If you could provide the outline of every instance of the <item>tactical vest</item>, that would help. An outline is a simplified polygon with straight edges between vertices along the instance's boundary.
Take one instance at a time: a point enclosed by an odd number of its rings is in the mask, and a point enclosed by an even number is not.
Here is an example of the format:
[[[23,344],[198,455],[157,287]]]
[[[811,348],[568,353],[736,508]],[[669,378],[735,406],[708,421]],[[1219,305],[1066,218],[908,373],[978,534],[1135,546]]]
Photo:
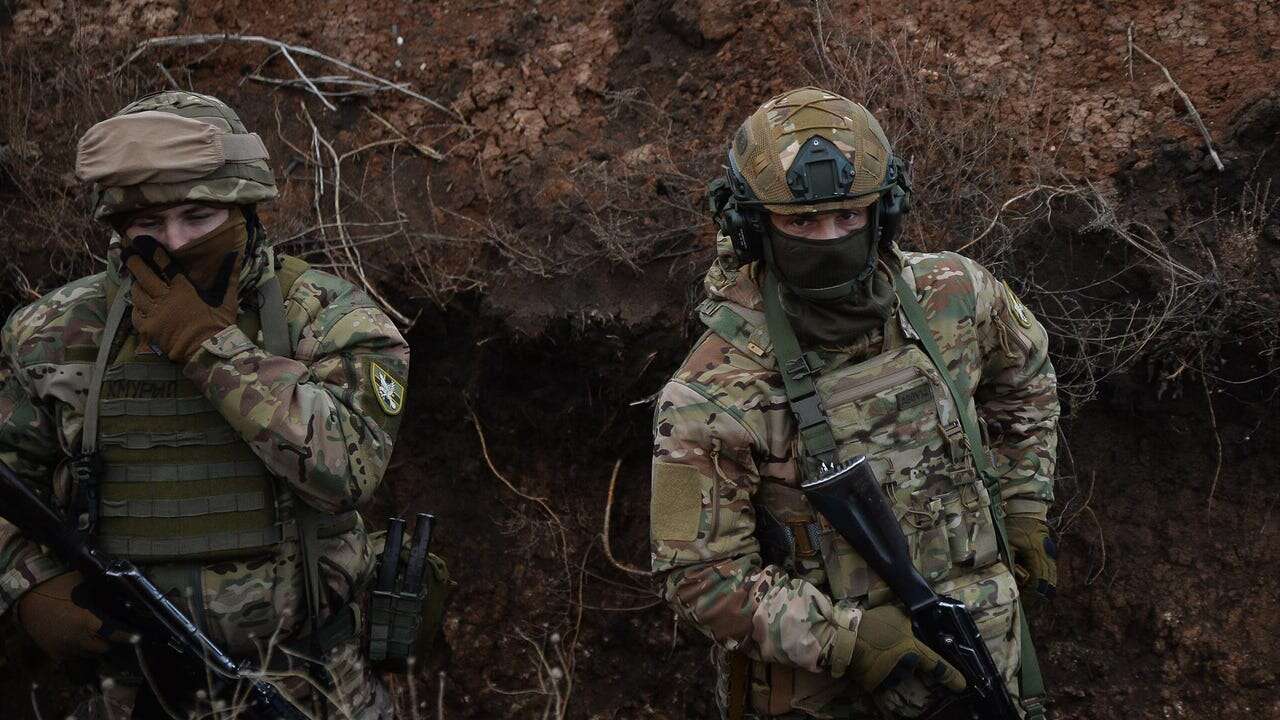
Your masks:
[[[276,495],[283,490],[244,440],[194,384],[183,375],[182,367],[150,348],[140,348],[137,334],[128,334],[112,354],[127,289],[122,287],[108,299],[115,322],[109,322],[101,342],[100,365],[89,397],[97,397],[97,433],[96,544],[106,552],[143,563],[244,558],[270,553],[284,538],[282,509],[292,505]],[[288,328],[258,315],[276,311],[283,318],[283,299],[307,264],[282,256],[275,304],[259,302],[260,312],[241,312],[237,325],[252,339],[265,327],[285,337],[272,340],[289,348]],[[86,434],[94,429],[86,411]],[[102,364],[102,352],[114,358]]]
[[[1044,692],[1023,615],[1016,607],[1017,589],[1003,557],[992,484],[971,389],[957,384],[930,356],[941,355],[914,297],[914,282],[897,277],[901,308],[884,327],[882,351],[864,361],[825,365],[816,354],[800,352],[790,328],[758,327],[724,307],[702,309],[702,320],[728,342],[750,356],[772,355],[782,373],[796,426],[801,474],[816,472],[813,460],[820,455],[829,463],[866,455],[899,520],[915,566],[938,593],[950,595],[968,605],[985,637],[1006,637],[992,653],[1009,671],[1023,665],[1022,694],[1031,700],[1028,717],[1041,717],[1038,699]],[[808,502],[799,488],[764,479],[755,499],[758,535],[766,562],[780,565],[793,575],[826,584],[833,599],[851,599],[864,609],[895,601],[890,588]],[[846,685],[825,674],[811,675],[785,667],[751,663],[739,652],[727,658],[730,685],[741,690],[727,690],[729,718],[742,717],[747,694],[756,710],[767,715],[806,706],[803,695],[830,698]],[[899,697],[880,698],[880,705],[892,712],[913,716],[922,710],[905,686]],[[761,291],[766,295],[778,287],[767,275]],[[1020,689],[1012,674],[1006,679],[1016,700]]]

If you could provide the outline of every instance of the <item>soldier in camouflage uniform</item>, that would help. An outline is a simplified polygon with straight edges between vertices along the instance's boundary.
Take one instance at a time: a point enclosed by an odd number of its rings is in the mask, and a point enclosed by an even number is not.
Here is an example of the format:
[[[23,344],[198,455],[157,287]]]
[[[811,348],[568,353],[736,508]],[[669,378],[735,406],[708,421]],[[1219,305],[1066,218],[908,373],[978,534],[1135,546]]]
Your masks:
[[[866,455],[897,514],[917,567],[935,589],[967,603],[1014,698],[1018,698],[1023,625],[1014,570],[998,550],[995,511],[1002,515],[1024,587],[1048,594],[1056,581],[1054,551],[1045,520],[1052,493],[1059,405],[1044,329],[1008,287],[975,261],[953,253],[905,253],[893,241],[910,190],[880,126],[864,107],[833,93],[806,87],[772,98],[747,119],[731,143],[727,181],[711,186],[721,236],[699,314],[707,330],[661,393],[656,407],[651,516],[652,566],[674,611],[712,640],[719,706],[725,717],[921,717],[965,683],[957,671],[913,637],[908,619],[885,584],[809,505],[798,488],[820,451],[840,460]],[[811,378],[822,423],[792,407],[776,357],[787,334],[806,352],[793,373]],[[981,433],[986,456],[974,455],[960,413]],[[922,346],[921,333],[933,334],[945,368],[936,365]],[[905,302],[923,307],[922,328],[908,319]],[[1039,698],[1025,699],[1027,716],[1040,716]],[[950,373],[958,390],[954,397],[942,373]]]
[[[77,174],[96,185],[98,218],[115,229],[105,271],[73,282],[14,312],[3,328],[4,367],[0,371],[0,460],[53,499],[106,552],[131,559],[234,659],[248,659],[294,677],[282,683],[286,693],[328,717],[372,720],[391,717],[389,695],[362,658],[358,598],[373,572],[375,552],[357,507],[374,493],[387,466],[403,407],[410,349],[393,324],[365,294],[334,276],[272,251],[253,208],[277,195],[266,149],[228,106],[214,98],[190,92],[164,92],[137,101],[88,131],[78,147]],[[0,520],[0,614],[12,609],[33,640],[58,660],[93,658],[110,691],[81,707],[81,716],[125,716],[141,682],[131,648],[112,641],[128,636],[71,601],[80,576]],[[206,228],[203,236],[182,238],[179,229]]]

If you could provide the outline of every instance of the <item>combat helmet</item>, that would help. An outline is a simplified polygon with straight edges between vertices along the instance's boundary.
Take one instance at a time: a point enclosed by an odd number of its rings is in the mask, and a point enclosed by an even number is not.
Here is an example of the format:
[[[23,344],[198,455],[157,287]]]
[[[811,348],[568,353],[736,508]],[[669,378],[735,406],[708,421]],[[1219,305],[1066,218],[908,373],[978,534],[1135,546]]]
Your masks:
[[[188,91],[164,91],[135,100],[107,120],[94,124],[79,141],[76,168],[77,178],[95,185],[95,219],[104,220],[147,206],[186,202],[224,203],[249,206],[278,196],[266,147],[257,133],[249,133],[235,111],[215,97]]]
[[[743,264],[760,258],[768,213],[793,214],[871,207],[869,222],[881,245],[889,243],[896,237],[901,216],[908,210],[910,189],[903,162],[894,156],[886,135],[867,108],[833,92],[814,87],[804,87],[782,93],[764,103],[738,128],[728,152],[725,178],[714,181],[708,190],[712,213],[723,232],[730,237]]]

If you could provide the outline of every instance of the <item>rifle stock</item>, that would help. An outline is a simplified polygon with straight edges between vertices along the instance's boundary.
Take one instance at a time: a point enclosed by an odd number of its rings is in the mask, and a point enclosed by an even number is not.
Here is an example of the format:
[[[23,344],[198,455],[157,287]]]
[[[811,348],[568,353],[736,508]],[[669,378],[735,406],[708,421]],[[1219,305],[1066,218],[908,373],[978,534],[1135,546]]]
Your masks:
[[[866,458],[860,455],[846,463],[823,467],[818,477],[802,484],[802,489],[810,503],[886,583],[906,607],[916,636],[960,671],[964,676],[968,686],[962,695],[947,707],[955,707],[974,720],[1018,720],[1021,716],[1009,695],[1002,676],[966,606],[955,599],[936,594],[912,563],[907,540]]]

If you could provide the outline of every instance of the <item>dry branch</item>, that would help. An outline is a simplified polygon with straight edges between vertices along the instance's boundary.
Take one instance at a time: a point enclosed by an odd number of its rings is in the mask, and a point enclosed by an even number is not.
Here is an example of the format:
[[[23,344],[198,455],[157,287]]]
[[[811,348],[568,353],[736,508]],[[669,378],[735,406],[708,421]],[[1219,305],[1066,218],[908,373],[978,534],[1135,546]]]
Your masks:
[[[300,80],[330,109],[335,109],[327,98],[302,71],[294,59],[293,54],[303,55],[327,62],[390,90],[405,94],[461,121],[465,120],[460,114],[434,100],[411,89],[405,83],[396,83],[376,75],[344,61],[304,46],[293,45],[262,36],[231,34],[195,34],[189,35],[156,37],[141,42],[125,60],[110,73],[115,75],[149,49],[155,47],[186,47],[214,43],[232,42],[243,44],[258,44],[270,47],[283,54],[299,76]]]
[[[611,511],[613,504],[616,484],[622,460],[618,458],[613,468],[608,488],[606,507],[604,513],[603,528],[601,534],[604,551],[607,558],[616,568],[625,572],[644,577],[653,577],[653,572],[636,567],[628,563],[624,563],[616,559],[612,551],[610,537]]]
[[[1183,101],[1189,113],[1200,130],[1208,152],[1218,171],[1224,171],[1224,166],[1214,147],[1210,133],[1190,98],[1173,78],[1168,68],[1140,47],[1134,40],[1134,24],[1130,23],[1127,33],[1128,40],[1130,75],[1132,79],[1132,55],[1134,50],[1145,59],[1158,67],[1162,72],[1167,80]]]

